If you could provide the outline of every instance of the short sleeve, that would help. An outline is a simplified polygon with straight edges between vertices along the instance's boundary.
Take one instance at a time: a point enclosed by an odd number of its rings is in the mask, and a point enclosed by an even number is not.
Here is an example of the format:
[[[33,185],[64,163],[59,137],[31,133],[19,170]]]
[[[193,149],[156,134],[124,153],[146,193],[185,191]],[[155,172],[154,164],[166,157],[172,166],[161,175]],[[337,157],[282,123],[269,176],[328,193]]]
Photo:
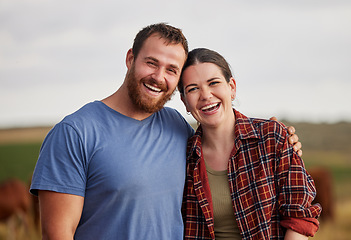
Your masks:
[[[34,171],[30,190],[32,194],[37,195],[39,190],[45,190],[77,195],[84,197],[85,193],[87,166],[85,153],[81,138],[75,129],[66,123],[61,122],[54,127],[47,135],[42,145],[37,163]]]

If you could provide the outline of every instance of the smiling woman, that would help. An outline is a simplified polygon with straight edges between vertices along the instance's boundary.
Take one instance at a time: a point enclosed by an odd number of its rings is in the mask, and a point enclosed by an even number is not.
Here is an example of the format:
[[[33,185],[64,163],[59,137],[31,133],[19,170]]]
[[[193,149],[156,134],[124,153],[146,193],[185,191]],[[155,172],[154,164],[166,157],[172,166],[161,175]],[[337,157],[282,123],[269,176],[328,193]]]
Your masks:
[[[222,124],[222,127],[227,127],[229,122],[230,123],[234,121],[234,117],[232,109],[232,101],[235,97],[236,93],[236,84],[234,78],[231,77],[227,80],[223,75],[220,69],[215,65],[211,63],[200,63],[200,64],[189,66],[184,72],[182,76],[182,81],[184,85],[184,97],[181,97],[186,107],[187,111],[191,112],[191,113],[197,121],[202,123],[203,126],[208,125],[220,127],[218,124]]]
[[[232,102],[236,95],[236,85],[228,64],[220,54],[208,49],[200,48],[189,52],[178,87],[181,94],[181,98],[187,109],[200,124],[194,136],[189,139],[187,151],[187,169],[185,193],[183,201],[183,211],[185,222],[185,239],[271,239],[306,239],[317,231],[319,224],[317,218],[320,214],[321,208],[319,204],[311,205],[316,192],[312,178],[306,171],[302,159],[293,151],[292,147],[288,142],[288,135],[286,127],[275,121],[249,118],[232,108]]]

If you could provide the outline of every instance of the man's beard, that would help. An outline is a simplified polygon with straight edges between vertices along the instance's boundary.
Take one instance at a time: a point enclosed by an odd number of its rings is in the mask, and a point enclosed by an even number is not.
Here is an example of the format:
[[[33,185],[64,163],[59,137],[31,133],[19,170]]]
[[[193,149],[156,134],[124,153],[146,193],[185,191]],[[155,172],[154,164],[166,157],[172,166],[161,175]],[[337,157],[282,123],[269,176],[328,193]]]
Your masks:
[[[129,97],[130,97],[133,103],[138,109],[148,113],[153,113],[158,111],[162,109],[165,103],[170,100],[173,94],[174,93],[168,93],[158,100],[153,99],[155,98],[149,97],[147,96],[142,93],[140,84],[141,84],[145,82],[152,85],[153,84],[157,82],[153,79],[148,77],[147,78],[143,78],[139,81],[136,79],[135,74],[135,68],[134,63],[131,67],[130,71],[128,72],[126,77],[127,81],[127,85]],[[167,87],[165,86],[156,86],[161,89],[163,90],[161,91],[167,91]]]

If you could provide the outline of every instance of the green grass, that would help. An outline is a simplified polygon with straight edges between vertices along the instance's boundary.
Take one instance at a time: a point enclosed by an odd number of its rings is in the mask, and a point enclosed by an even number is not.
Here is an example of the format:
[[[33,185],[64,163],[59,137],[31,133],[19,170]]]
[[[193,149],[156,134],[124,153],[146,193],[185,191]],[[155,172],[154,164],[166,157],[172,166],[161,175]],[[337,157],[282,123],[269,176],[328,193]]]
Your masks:
[[[16,144],[0,145],[0,165],[1,163],[0,172],[0,181],[9,178],[15,177],[20,179],[24,181],[24,182],[28,182],[34,169],[39,153],[41,143],[25,143],[27,144],[21,143],[23,144]]]
[[[351,166],[350,155],[348,152],[336,151],[326,151],[320,150],[322,151],[303,151],[303,158],[307,169],[315,167],[322,167],[330,170],[333,178],[334,193],[337,200],[351,199]]]
[[[285,125],[290,126],[294,126],[304,149],[309,151],[312,150],[323,151],[342,152],[346,152],[351,153],[351,123],[342,122],[333,124],[329,124],[323,123],[319,124],[307,123],[294,123],[283,121]],[[351,162],[351,159],[349,155],[349,162]]]
[[[330,169],[333,174],[334,178],[338,181],[346,180],[344,178],[351,178],[351,163],[350,159],[351,155],[349,153],[340,151],[339,152],[333,151],[326,151],[320,150],[322,151],[303,151],[303,159],[305,163],[307,169],[311,167],[319,166]]]

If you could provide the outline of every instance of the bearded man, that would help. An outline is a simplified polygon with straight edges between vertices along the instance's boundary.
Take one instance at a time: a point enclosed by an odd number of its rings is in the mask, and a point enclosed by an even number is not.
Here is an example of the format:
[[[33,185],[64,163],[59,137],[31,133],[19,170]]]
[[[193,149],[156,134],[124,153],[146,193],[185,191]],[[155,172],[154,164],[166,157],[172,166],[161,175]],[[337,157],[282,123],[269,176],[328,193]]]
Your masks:
[[[34,173],[31,192],[39,195],[42,225],[43,239],[82,239],[86,240],[107,239],[158,239],[179,240],[183,238],[183,227],[181,208],[185,175],[185,158],[187,138],[193,134],[193,130],[177,110],[163,106],[171,97],[178,83],[182,68],[188,53],[187,41],[180,29],[164,24],[155,24],[142,29],[135,38],[133,48],[127,52],[126,63],[128,70],[123,84],[115,93],[103,100],[89,103],[74,113],[66,117],[51,130],[44,141]]]

